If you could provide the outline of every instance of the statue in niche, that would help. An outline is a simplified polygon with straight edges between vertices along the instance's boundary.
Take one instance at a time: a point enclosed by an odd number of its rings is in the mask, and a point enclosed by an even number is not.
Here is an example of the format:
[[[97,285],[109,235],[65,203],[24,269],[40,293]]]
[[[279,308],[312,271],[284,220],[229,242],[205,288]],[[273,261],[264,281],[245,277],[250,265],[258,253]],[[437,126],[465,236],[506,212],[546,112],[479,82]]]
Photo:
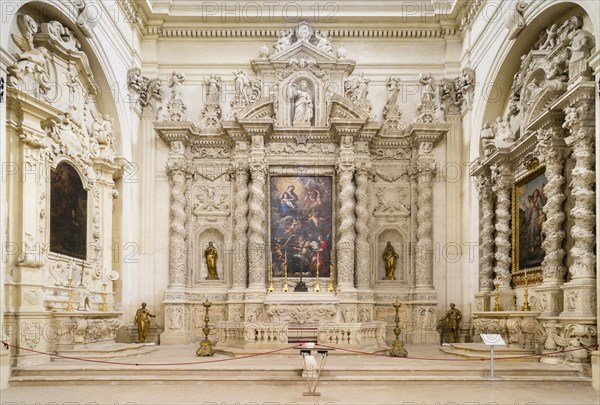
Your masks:
[[[156,315],[151,314],[146,308],[146,302],[142,302],[141,307],[137,310],[135,315],[134,322],[137,326],[138,330],[138,338],[139,342],[145,342],[147,335],[150,323],[150,317],[156,317]]]
[[[395,251],[395,250],[389,241],[388,241],[383,253],[383,257],[385,264],[386,271],[386,275],[385,280],[395,280],[395,271],[397,260],[399,256]]]
[[[453,335],[454,343],[458,343],[458,336],[459,326],[462,319],[462,315],[461,311],[455,308],[455,304],[451,302],[450,308],[447,312],[445,317],[440,320],[439,322],[446,320],[448,328],[450,329]]]
[[[292,84],[290,90],[290,95],[294,102],[294,109],[292,122],[294,126],[310,126],[313,115],[313,101],[309,92],[308,91],[308,84],[306,80],[302,80],[299,85]]]
[[[216,268],[217,264],[218,253],[216,248],[214,247],[213,242],[209,242],[209,244],[204,253],[205,260],[207,266],[208,274],[206,278],[208,280],[219,280]]]

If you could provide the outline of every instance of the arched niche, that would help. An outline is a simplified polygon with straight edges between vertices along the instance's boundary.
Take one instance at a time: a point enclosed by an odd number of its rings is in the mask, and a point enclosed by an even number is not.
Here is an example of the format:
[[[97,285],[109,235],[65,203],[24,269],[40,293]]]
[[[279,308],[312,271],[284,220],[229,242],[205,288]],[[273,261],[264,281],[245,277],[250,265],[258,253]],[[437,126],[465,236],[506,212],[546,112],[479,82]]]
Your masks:
[[[211,242],[217,251],[217,264],[216,268],[218,276],[220,282],[226,282],[229,278],[227,274],[227,260],[225,244],[224,231],[215,227],[206,227],[198,231],[194,240],[192,251],[193,262],[192,269],[191,282],[194,287],[202,284],[207,281],[208,271],[205,255],[206,250]]]
[[[408,281],[408,260],[409,256],[407,250],[408,244],[406,243],[407,239],[406,235],[397,227],[387,227],[380,230],[376,237],[376,243],[374,256],[376,265],[375,268],[375,281],[378,282],[385,280],[386,274],[385,262],[383,258],[383,253],[387,245],[387,242],[390,242],[395,251],[398,256],[396,263],[395,276],[396,281],[407,283]]]
[[[286,80],[282,81],[279,88],[281,102],[279,104],[277,121],[280,126],[291,127],[325,127],[327,123],[324,88],[322,81],[308,72],[299,72],[293,74]],[[299,115],[299,109],[306,108],[307,97],[310,97],[312,115],[310,119],[310,125],[303,123],[294,123],[295,116]]]

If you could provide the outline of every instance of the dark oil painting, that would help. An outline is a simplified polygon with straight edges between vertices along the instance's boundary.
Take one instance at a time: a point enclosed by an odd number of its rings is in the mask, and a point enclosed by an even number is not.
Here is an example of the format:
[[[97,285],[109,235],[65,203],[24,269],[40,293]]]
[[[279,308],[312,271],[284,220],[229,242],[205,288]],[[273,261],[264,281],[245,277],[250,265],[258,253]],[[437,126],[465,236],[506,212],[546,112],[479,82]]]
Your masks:
[[[271,176],[270,181],[271,221],[271,261],[273,265],[273,277],[284,277],[284,262],[288,262],[288,277],[304,276],[311,277],[316,276],[317,268],[320,276],[329,276],[329,268],[331,260],[332,232],[332,176]]]
[[[547,199],[543,191],[544,185],[548,182],[544,173],[540,173],[523,181],[516,184],[514,197],[518,210],[516,219],[517,223],[515,227],[517,232],[517,238],[516,252],[518,259],[517,270],[539,267],[544,259],[545,254],[542,244],[544,237],[542,230],[542,225],[545,219],[543,208]]]
[[[51,201],[50,232],[50,251],[80,259],[86,259],[87,206],[87,192],[84,188],[79,175],[73,167],[67,163],[62,162],[51,173],[51,188],[50,197]]]

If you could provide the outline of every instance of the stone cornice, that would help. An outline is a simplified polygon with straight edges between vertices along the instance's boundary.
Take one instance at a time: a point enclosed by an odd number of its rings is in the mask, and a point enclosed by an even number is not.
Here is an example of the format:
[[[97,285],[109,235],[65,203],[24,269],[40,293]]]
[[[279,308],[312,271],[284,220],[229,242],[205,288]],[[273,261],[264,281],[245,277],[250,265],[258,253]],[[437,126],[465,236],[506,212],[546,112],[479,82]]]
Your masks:
[[[237,39],[242,38],[273,39],[277,39],[277,32],[281,27],[269,28],[252,28],[250,27],[242,28],[239,25],[230,27],[216,26],[213,28],[201,28],[190,26],[172,27],[150,26],[145,27],[143,31],[144,36],[163,38],[220,38]],[[456,35],[458,30],[452,26],[445,26],[435,25],[430,27],[384,28],[335,28],[329,29],[330,37],[336,40],[345,38],[374,39],[384,40],[389,39],[443,39],[443,38]]]

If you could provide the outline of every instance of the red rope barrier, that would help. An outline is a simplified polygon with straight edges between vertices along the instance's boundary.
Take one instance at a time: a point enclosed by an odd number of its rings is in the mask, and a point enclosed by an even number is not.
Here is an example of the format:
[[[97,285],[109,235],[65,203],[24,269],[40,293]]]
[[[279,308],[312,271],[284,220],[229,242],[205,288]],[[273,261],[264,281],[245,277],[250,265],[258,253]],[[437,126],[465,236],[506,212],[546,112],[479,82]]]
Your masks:
[[[39,354],[47,355],[54,358],[59,358],[79,361],[106,364],[132,366],[169,366],[192,365],[223,362],[235,360],[238,360],[271,354],[302,346],[302,344],[295,345],[262,353],[258,353],[237,357],[231,358],[192,362],[170,363],[135,363],[99,360],[90,359],[54,354],[37,350],[25,348],[2,341],[2,343],[7,350],[9,347]]]
[[[25,348],[2,341],[6,349],[13,348],[38,354],[47,355],[54,358],[59,358],[87,362],[106,364],[132,366],[170,366],[193,365],[224,362],[236,360],[240,360],[265,355],[269,355],[291,349],[299,348],[303,347],[303,343],[279,349],[237,357],[231,358],[192,362],[170,363],[135,363],[90,359],[61,355]],[[415,357],[398,357],[378,352],[367,352],[317,343],[316,346],[362,355],[381,357],[430,361],[489,361],[489,358],[482,357],[465,359],[447,358]],[[532,358],[538,358],[582,350],[593,349],[597,349],[599,345],[591,345],[568,350],[559,351],[535,355],[510,356],[508,357],[495,358],[496,361]]]
[[[317,346],[320,346],[325,348],[332,349],[363,355],[404,359],[409,359],[431,361],[489,361],[489,358],[483,358],[485,357],[463,359],[445,358],[414,357],[406,356],[407,357],[392,356],[388,354],[382,354],[381,351],[373,352],[366,352],[333,346],[316,343]],[[540,358],[546,356],[551,356],[557,354],[561,354],[575,351],[591,349],[597,349],[599,345],[590,345],[568,350],[559,351],[535,355],[509,356],[500,358],[496,358],[493,360],[509,360],[529,358]]]

